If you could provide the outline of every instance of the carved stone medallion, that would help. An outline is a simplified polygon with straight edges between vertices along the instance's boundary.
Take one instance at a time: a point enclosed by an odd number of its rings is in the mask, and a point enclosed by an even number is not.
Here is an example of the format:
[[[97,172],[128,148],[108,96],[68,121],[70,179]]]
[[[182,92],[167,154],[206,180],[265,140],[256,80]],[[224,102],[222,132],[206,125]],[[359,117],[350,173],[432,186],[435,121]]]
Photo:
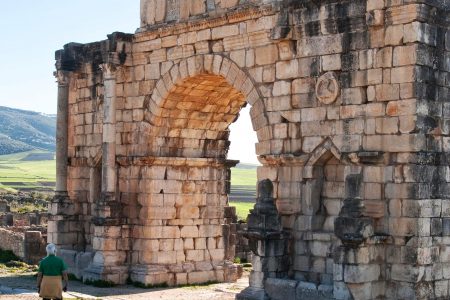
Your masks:
[[[340,93],[340,89],[336,74],[333,72],[328,72],[319,77],[316,86],[316,95],[319,101],[324,104],[331,104],[336,100]]]

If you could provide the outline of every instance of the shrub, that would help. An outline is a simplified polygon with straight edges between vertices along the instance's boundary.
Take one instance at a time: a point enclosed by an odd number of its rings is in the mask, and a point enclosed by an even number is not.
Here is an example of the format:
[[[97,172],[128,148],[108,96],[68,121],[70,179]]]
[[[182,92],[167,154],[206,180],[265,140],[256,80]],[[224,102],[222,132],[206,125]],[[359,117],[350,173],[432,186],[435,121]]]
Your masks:
[[[12,261],[18,261],[20,260],[12,251],[8,250],[1,250],[0,248],[0,263],[6,263]]]

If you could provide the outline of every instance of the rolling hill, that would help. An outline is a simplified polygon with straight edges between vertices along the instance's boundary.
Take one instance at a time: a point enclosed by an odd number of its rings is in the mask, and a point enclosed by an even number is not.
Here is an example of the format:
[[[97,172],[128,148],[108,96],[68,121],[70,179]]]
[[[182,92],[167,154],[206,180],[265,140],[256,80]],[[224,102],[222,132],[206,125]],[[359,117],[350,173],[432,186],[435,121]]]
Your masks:
[[[55,151],[56,116],[29,111],[0,106],[0,155],[15,153],[33,150],[40,150]]]

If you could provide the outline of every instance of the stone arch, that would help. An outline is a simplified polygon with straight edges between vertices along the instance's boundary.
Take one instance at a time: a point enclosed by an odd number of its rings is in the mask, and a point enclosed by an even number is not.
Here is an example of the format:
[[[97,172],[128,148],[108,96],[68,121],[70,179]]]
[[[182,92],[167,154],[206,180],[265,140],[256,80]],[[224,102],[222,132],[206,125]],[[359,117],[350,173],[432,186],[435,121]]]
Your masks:
[[[156,84],[153,93],[146,103],[148,110],[144,120],[151,124],[153,135],[179,139],[193,138],[211,141],[216,140],[221,145],[200,145],[200,147],[214,149],[208,154],[202,153],[207,157],[222,157],[228,146],[228,126],[236,120],[242,107],[250,103],[251,107],[250,111],[253,128],[256,132],[269,124],[262,98],[251,77],[231,60],[222,55],[199,55],[184,59],[173,65],[159,80]],[[202,157],[200,153],[192,153],[187,156]],[[173,153],[167,156],[182,156]]]

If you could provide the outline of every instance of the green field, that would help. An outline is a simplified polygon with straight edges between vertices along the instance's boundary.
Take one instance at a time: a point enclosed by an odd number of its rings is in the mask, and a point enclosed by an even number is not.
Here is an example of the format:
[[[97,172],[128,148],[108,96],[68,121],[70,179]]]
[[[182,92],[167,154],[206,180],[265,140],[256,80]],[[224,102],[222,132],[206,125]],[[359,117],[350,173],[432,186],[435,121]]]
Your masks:
[[[257,181],[256,166],[244,164],[240,164],[236,167],[231,169],[231,192],[229,197],[231,206],[236,206],[236,211],[239,219],[244,220],[246,219],[250,209],[252,209],[255,203],[256,199],[256,189]]]
[[[0,190],[11,191],[49,191],[53,190],[55,183],[55,174],[56,164],[55,160],[28,160],[40,155],[44,151],[29,151],[31,152],[26,152],[8,155],[0,155]]]

